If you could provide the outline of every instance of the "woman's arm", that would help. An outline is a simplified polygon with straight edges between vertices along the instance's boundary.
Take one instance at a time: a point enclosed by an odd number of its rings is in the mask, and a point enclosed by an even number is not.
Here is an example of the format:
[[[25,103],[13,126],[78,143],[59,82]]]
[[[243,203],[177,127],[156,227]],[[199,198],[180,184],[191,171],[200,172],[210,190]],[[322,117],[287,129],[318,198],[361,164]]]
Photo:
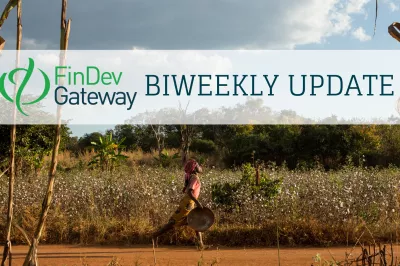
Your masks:
[[[197,163],[196,169],[197,173],[202,173],[202,167],[198,164]]]
[[[193,193],[193,189],[189,189],[187,193],[192,200],[194,201],[197,206],[197,207],[202,208],[203,208],[202,204],[195,198]]]

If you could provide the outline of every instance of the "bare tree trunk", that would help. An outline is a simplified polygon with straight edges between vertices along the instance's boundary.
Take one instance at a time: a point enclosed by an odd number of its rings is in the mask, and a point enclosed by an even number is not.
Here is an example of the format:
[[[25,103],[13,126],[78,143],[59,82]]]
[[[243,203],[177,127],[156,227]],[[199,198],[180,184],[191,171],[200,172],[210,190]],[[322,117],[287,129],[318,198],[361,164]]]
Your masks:
[[[12,256],[11,233],[13,214],[14,187],[15,177],[15,154],[16,132],[16,105],[14,103],[12,117],[13,115],[13,124],[11,128],[10,136],[11,140],[9,168],[9,186],[8,195],[9,193],[8,204],[7,220],[6,229],[6,243],[5,243],[1,265],[4,266],[8,256],[9,265],[12,266]],[[20,53],[22,37],[22,25],[21,21],[22,13],[22,0],[18,0],[17,7],[17,27],[16,58],[16,68],[20,67],[19,66],[20,58]],[[17,92],[19,83],[18,82],[18,73],[16,73],[15,83],[14,90],[14,98]],[[0,44],[0,50],[2,49]]]
[[[181,149],[182,155],[181,153],[182,164],[185,165],[187,161],[188,160],[190,147],[193,136],[194,131],[194,127],[190,125],[182,125],[180,126],[181,138]]]
[[[189,150],[189,148],[187,144],[188,140],[187,139],[187,126],[185,125],[181,125],[181,156],[182,164],[184,165],[186,164]]]
[[[39,242],[43,232],[45,222],[47,218],[49,209],[51,205],[55,180],[56,171],[58,160],[58,153],[61,140],[61,108],[59,105],[57,108],[57,124],[55,133],[51,164],[49,172],[49,176],[46,194],[42,204],[42,209],[38,224],[35,232],[33,240],[23,266],[38,266],[37,254],[37,250]],[[70,31],[71,20],[66,21],[67,0],[62,0],[61,24],[60,53],[60,66],[64,66],[66,58],[65,56],[65,52],[68,48],[69,35]],[[64,80],[62,80],[59,85],[63,85]]]
[[[188,159],[189,153],[189,149],[190,147],[193,130],[193,126],[184,125],[180,125],[181,143],[181,156],[182,164],[185,165]],[[185,118],[187,118],[187,111],[190,103],[189,101],[184,110],[179,102],[179,109],[181,121]]]
[[[164,137],[162,131],[161,133],[162,126],[160,125],[155,125],[151,124],[151,127],[154,133],[157,143],[157,149],[159,158],[161,158],[162,153],[164,146]]]

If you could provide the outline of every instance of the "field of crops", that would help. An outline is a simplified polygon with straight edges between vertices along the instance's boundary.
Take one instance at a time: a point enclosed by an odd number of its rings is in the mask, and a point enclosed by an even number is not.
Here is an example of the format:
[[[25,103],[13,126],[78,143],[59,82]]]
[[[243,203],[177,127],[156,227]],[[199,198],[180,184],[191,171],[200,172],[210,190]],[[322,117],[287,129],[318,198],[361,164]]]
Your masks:
[[[280,180],[276,193],[272,197],[256,190],[251,183],[244,184],[230,196],[230,205],[225,205],[213,199],[212,186],[218,183],[238,184],[246,173],[242,169],[230,170],[222,170],[211,167],[205,169],[201,177],[202,183],[201,202],[214,210],[217,220],[212,229],[205,234],[206,242],[215,245],[246,246],[276,246],[279,238],[280,244],[289,246],[302,245],[322,245],[355,244],[357,240],[369,242],[383,240],[396,242],[398,237],[399,209],[399,201],[400,169],[390,168],[382,170],[348,166],[339,171],[329,172],[321,170],[300,170],[290,171],[282,167],[267,166],[261,169],[261,178],[269,181]],[[149,233],[166,222],[176,208],[182,194],[183,178],[183,171],[176,167],[165,168],[147,164],[142,165],[124,165],[111,172],[75,167],[68,171],[59,171],[56,179],[54,199],[46,225],[43,243],[124,244],[150,244]],[[47,180],[46,172],[37,176],[33,174],[17,175],[15,191],[15,223],[32,235],[39,214]],[[162,244],[191,244],[195,235],[189,228],[171,233],[160,239]],[[1,213],[6,214],[7,193],[7,177],[2,177],[0,185],[0,201]],[[23,244],[24,238],[20,231],[14,228],[15,241]]]

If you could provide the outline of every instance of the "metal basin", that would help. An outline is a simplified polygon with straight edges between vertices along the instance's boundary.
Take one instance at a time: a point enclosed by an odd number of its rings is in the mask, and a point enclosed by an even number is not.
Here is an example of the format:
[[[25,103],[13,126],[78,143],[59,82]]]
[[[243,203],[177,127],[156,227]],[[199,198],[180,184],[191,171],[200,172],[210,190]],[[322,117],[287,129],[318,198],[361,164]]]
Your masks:
[[[195,230],[199,232],[203,232],[209,229],[213,224],[215,220],[215,218],[214,214],[209,208],[203,207],[203,209],[197,208],[193,209],[188,215],[187,219],[188,223],[188,226]]]

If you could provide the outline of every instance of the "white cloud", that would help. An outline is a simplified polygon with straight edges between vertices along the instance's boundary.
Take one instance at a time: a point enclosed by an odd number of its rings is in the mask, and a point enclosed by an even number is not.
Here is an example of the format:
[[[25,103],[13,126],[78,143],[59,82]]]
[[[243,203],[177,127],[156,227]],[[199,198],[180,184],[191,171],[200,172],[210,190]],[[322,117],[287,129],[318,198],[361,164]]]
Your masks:
[[[86,0],[84,5],[70,5],[69,13],[77,27],[73,27],[73,37],[70,42],[70,49],[141,49],[173,50],[183,49],[292,49],[300,45],[320,43],[326,42],[329,37],[334,36],[351,35],[353,29],[353,21],[356,16],[361,19],[367,15],[366,8],[367,3],[372,11],[374,7],[374,0],[253,0],[246,1],[238,0],[209,0],[197,1],[175,0],[173,7],[168,1],[160,0],[150,0],[120,1],[119,6],[104,0]],[[31,29],[30,35],[41,41],[24,41],[24,48],[36,49],[53,47],[59,41],[47,32],[54,32],[54,24],[48,21],[58,21],[56,14],[40,8],[32,2],[28,1],[25,8],[32,11],[24,15],[26,21],[35,21],[36,26]],[[10,37],[16,35],[10,27],[4,27]],[[85,14],[86,10],[91,10],[89,18]],[[49,0],[43,0],[50,5],[55,1]],[[381,0],[396,3],[398,0]],[[106,12],[112,8],[114,12]],[[104,32],[108,34],[104,39]],[[88,31],[92,33],[89,38]]]
[[[318,0],[303,0],[301,6],[296,6],[296,8],[292,8],[288,15],[282,17],[286,18],[281,21],[288,21],[286,27],[291,28],[291,32],[286,36],[287,48],[293,48],[298,45],[314,43],[321,43],[327,38],[336,35],[345,35],[352,31],[352,15],[357,14],[366,14],[365,9],[365,5],[371,1],[369,0],[352,0],[348,1],[330,0],[326,0],[322,1]],[[362,37],[367,38],[366,33]]]
[[[364,8],[367,3],[371,1],[369,0],[349,0],[346,9],[348,14],[349,13],[365,13],[365,9]]]
[[[23,36],[22,41],[21,48],[24,50],[44,50],[49,49],[50,45],[45,41],[39,41],[35,39],[29,38],[24,38]],[[6,38],[6,49],[9,50],[15,50],[16,46],[16,38],[14,37],[10,37]]]
[[[389,8],[390,8],[392,12],[399,10],[399,6],[392,2],[389,3]]]
[[[23,48],[27,50],[43,50],[48,48],[48,46],[45,42],[41,42],[35,39],[26,38],[25,40],[24,38],[22,43],[24,47]]]
[[[399,5],[395,3],[399,1],[398,0],[394,1],[390,0],[383,0],[383,3],[387,5],[390,10],[390,11],[394,12],[398,10],[399,10]]]
[[[371,36],[366,33],[364,29],[365,28],[360,27],[358,28],[354,31],[352,32],[352,36],[362,42],[368,41],[371,40]]]
[[[144,47],[133,46],[132,49],[132,50],[136,51],[137,50],[146,50],[146,48]]]

